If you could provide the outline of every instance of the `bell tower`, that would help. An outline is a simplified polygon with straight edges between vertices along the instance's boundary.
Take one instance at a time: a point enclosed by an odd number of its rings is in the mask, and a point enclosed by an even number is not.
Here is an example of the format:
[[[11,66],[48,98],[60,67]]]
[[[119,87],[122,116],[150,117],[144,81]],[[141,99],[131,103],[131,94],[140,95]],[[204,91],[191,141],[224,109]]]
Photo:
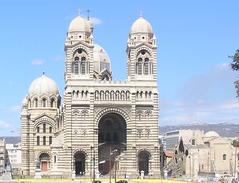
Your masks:
[[[84,18],[80,16],[78,16],[72,20],[69,26],[66,39],[65,42],[65,52],[66,56],[65,65],[65,82],[67,86],[70,81],[85,80],[89,80],[93,79],[93,47],[94,49],[93,42],[93,26],[90,20]]]
[[[135,21],[132,25],[127,44],[127,48],[128,64],[127,62],[128,68],[128,80],[133,81],[155,81],[156,83],[157,77],[157,69],[156,71],[157,64],[156,51],[157,47],[156,42],[156,38],[153,32],[153,30],[151,24],[141,16]]]

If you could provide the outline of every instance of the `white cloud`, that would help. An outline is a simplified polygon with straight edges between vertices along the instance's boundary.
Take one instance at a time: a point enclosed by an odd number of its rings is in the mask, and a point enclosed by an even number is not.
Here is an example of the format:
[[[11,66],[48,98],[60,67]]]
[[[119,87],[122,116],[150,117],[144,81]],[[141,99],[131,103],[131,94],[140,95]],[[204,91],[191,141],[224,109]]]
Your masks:
[[[56,56],[52,57],[49,59],[55,62],[60,62],[64,60],[65,59],[61,56]]]
[[[221,109],[226,110],[238,110],[239,112],[239,101],[237,100],[231,100],[233,101],[229,101],[224,103],[220,106]]]
[[[238,117],[239,109],[239,101],[235,100],[223,100],[219,102],[211,101],[212,102],[207,101],[199,102],[197,101],[193,103],[184,102],[178,101],[173,101],[161,105],[160,116],[160,121],[159,121],[161,126],[169,125],[186,124],[191,124],[196,122],[199,123],[215,123],[226,122],[239,123],[239,115]],[[180,106],[174,105],[177,104],[180,103],[182,104]]]
[[[216,69],[220,71],[226,70],[230,70],[230,64],[228,63],[221,63],[223,64],[218,64],[216,65]]]
[[[95,17],[90,17],[91,22],[95,25],[99,25],[103,23],[104,22],[100,19]]]
[[[1,108],[0,111],[1,112],[6,114],[19,113],[21,109],[21,106],[19,105],[14,105],[9,107],[3,108]]]
[[[237,73],[233,72],[230,67],[229,63],[222,63],[215,66],[204,73],[194,76],[185,83],[182,87],[180,93],[182,97],[178,98],[174,101],[169,101],[160,103],[160,125],[188,124],[193,122],[208,123],[215,123],[226,122],[239,123],[239,101],[236,97],[236,94],[234,85],[234,81],[237,80]]]
[[[44,60],[42,59],[36,58],[38,59],[34,59],[32,62],[32,65],[40,65],[44,64]]]
[[[216,65],[207,71],[203,73],[196,75],[192,76],[184,85],[182,85],[181,93],[180,93],[183,98],[185,102],[189,102],[204,101],[213,99],[217,98],[217,100],[223,100],[230,95],[230,97],[235,97],[234,81],[237,80],[237,76],[235,72],[234,72],[230,69],[230,65],[227,63],[224,63]]]
[[[16,106],[12,106],[7,110],[10,112],[14,112],[12,113],[19,112],[21,108],[20,105],[14,105]]]
[[[6,129],[11,127],[11,125],[7,122],[0,120],[0,129]]]

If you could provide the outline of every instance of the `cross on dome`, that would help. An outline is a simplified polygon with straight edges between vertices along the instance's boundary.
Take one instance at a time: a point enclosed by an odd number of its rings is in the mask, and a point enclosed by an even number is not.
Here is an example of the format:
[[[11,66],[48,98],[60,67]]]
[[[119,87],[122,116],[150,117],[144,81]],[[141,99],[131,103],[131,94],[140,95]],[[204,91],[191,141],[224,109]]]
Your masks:
[[[90,10],[88,8],[87,13],[87,20],[90,20]]]
[[[77,14],[79,17],[81,12],[79,8],[77,11]]]
[[[144,11],[140,10],[140,17],[143,17],[143,12]]]

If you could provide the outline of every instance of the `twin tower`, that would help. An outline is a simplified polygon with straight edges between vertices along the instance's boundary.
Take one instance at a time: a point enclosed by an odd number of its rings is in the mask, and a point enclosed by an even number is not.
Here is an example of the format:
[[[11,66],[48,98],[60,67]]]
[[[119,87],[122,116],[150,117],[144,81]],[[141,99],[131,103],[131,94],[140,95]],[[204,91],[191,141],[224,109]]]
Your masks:
[[[128,77],[126,81],[112,81],[111,63],[108,55],[102,47],[94,43],[93,34],[93,25],[90,18],[86,19],[79,15],[70,22],[65,43],[65,69],[64,73],[65,79],[64,99],[62,103],[57,84],[44,74],[31,83],[28,93],[23,101],[21,119],[22,173],[26,176],[33,177],[40,172],[41,176],[60,177],[84,176],[82,177],[110,176],[114,169],[118,177],[137,177],[141,175],[155,177],[160,177],[160,152],[158,140],[159,118],[157,79],[156,37],[149,22],[142,17],[138,18],[132,25],[127,42],[127,61]]]

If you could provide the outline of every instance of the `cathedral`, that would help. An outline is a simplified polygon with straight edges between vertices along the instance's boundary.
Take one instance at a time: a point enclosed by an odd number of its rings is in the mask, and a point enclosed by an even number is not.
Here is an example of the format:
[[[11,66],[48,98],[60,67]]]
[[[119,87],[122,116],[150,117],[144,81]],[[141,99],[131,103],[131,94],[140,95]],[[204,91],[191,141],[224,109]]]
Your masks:
[[[111,176],[112,172],[117,173],[117,177],[136,177],[141,176],[160,177],[160,152],[158,140],[159,118],[159,94],[157,86],[157,47],[156,38],[150,23],[141,16],[132,24],[126,45],[127,63],[127,79],[123,81],[112,80],[111,61],[105,49],[93,41],[93,25],[90,18],[84,18],[79,15],[71,21],[67,33],[64,46],[65,56],[65,63],[64,76],[65,84],[63,96],[60,95],[56,82],[44,74],[38,78],[32,81],[27,94],[22,103],[21,121],[22,173],[25,177],[35,177],[37,172],[42,176],[53,177],[80,177]]]

